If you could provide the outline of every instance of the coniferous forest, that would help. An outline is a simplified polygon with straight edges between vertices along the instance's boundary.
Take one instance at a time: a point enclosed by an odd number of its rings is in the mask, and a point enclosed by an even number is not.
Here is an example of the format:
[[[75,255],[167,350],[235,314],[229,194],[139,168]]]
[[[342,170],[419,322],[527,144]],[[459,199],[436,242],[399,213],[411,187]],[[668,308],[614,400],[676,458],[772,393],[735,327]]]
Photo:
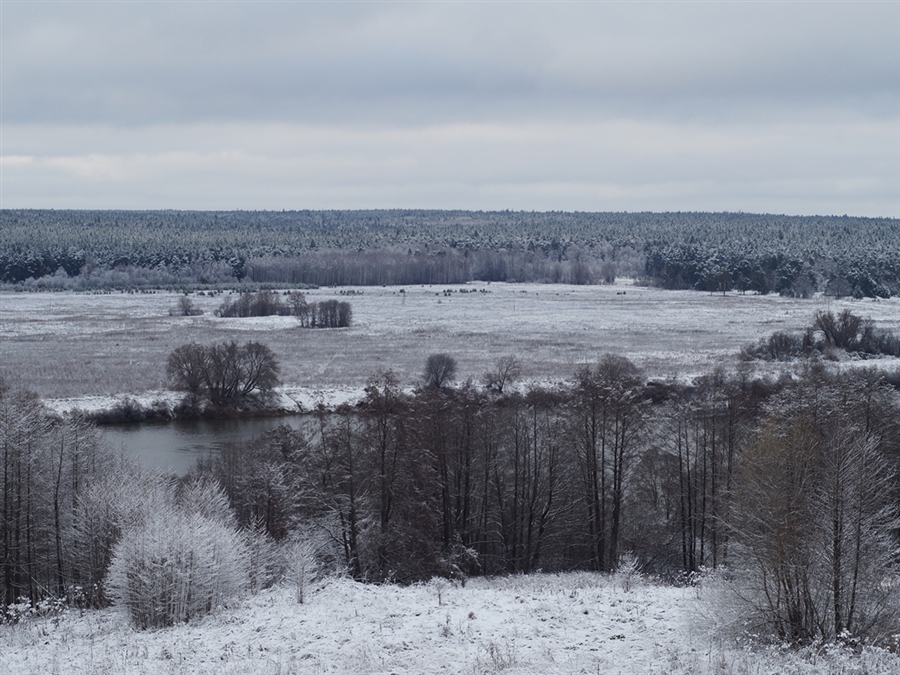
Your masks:
[[[69,288],[79,290],[102,288],[228,286],[244,284],[341,285],[448,284],[475,280],[586,284],[610,281],[618,275],[645,279],[666,288],[769,293],[806,297],[820,291],[834,296],[887,297],[900,293],[900,224],[891,218],[805,217],[735,213],[614,213],[422,211],[331,211],[251,212],[0,210],[0,282],[31,288]]]

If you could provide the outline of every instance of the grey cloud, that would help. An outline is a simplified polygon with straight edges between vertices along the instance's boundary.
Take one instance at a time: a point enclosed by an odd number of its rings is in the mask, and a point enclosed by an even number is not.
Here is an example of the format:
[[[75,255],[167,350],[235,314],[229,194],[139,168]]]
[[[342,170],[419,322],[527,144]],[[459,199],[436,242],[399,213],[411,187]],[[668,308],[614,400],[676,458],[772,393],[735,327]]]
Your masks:
[[[127,125],[169,121],[278,119],[302,121],[357,120],[409,123],[427,120],[589,116],[599,114],[704,114],[703,100],[734,108],[780,100],[817,103],[824,98],[836,105],[863,97],[883,98],[896,92],[898,75],[896,8],[889,4],[561,4],[406,4],[182,3],[78,3],[58,5],[15,5],[5,10],[4,43],[5,118],[11,121],[88,121]]]
[[[178,3],[168,2],[24,3],[4,1],[2,8],[2,206],[162,208],[323,208],[414,207],[615,210],[731,210],[900,216],[900,3]]]

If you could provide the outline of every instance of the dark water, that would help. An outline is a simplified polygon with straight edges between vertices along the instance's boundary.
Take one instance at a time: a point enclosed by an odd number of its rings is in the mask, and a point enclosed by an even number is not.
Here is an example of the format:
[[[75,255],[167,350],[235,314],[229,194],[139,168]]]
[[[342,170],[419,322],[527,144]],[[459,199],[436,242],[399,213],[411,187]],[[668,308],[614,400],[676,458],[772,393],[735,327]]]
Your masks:
[[[284,424],[298,429],[305,417],[298,415],[285,417],[218,420],[191,420],[177,421],[166,424],[142,424],[107,426],[102,428],[109,447],[140,458],[147,466],[182,475],[187,473],[197,458],[209,455],[226,444],[251,440],[274,428]]]

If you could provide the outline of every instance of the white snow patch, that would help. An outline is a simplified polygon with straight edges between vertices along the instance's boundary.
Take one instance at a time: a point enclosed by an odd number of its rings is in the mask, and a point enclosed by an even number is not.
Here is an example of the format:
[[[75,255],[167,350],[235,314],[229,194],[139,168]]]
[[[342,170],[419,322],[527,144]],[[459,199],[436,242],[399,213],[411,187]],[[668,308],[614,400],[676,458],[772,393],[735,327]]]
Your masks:
[[[234,673],[507,673],[517,675],[564,673],[775,673],[900,672],[900,656],[870,649],[858,656],[840,649],[800,652],[774,648],[750,650],[719,642],[696,621],[704,603],[696,588],[675,588],[638,580],[628,592],[614,577],[585,573],[470,580],[464,587],[440,580],[408,587],[365,585],[346,579],[333,579],[306,604],[298,605],[290,588],[278,587],[190,624],[164,630],[141,632],[133,630],[118,610],[70,612],[60,617],[34,620],[0,628],[0,672],[25,675],[51,673]]]

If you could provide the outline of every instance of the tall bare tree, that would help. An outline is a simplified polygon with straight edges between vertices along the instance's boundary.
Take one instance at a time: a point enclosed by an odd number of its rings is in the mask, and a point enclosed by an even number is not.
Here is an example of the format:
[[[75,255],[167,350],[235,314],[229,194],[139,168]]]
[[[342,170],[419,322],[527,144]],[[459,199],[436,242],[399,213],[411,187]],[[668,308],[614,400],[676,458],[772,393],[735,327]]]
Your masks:
[[[457,368],[457,362],[453,357],[445,353],[437,353],[429,356],[426,361],[423,379],[427,387],[431,387],[439,389],[453,380],[456,374]]]

